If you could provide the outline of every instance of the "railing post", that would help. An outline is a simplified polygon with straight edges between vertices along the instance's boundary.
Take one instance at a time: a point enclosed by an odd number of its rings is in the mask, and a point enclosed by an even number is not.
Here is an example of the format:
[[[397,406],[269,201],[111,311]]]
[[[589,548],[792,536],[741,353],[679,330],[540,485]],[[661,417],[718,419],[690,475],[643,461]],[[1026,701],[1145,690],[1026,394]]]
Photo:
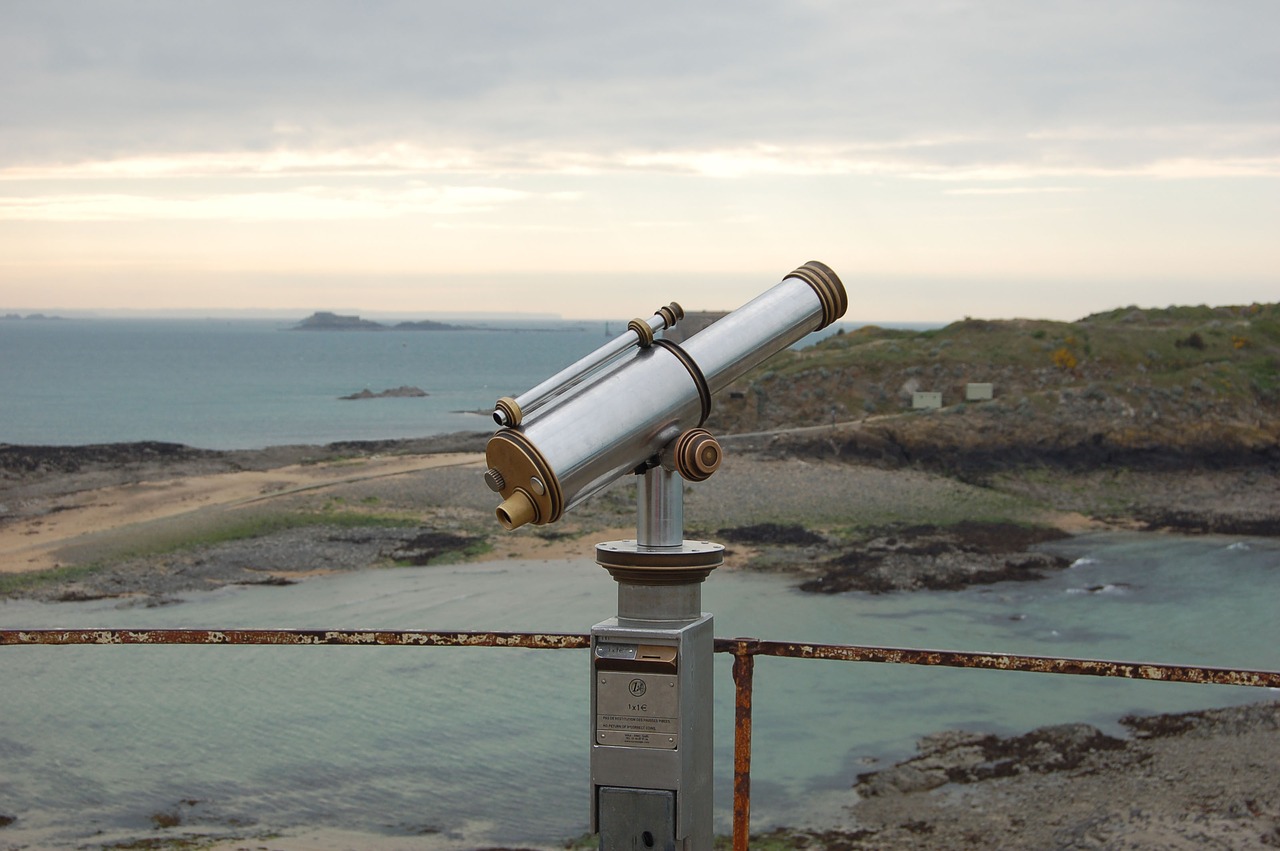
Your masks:
[[[753,680],[754,658],[749,647],[756,641],[748,639],[741,639],[734,642],[732,675],[735,683],[734,793],[733,822],[733,851],[748,851],[750,823],[750,780]]]

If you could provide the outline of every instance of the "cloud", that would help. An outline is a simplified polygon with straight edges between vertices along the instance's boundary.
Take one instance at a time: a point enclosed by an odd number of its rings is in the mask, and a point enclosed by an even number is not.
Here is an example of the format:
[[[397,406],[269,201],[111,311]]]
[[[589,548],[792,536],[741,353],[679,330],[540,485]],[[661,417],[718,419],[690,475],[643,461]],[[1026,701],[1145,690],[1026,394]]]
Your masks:
[[[617,3],[444,0],[6,0],[0,6],[0,243],[7,282],[30,270],[119,268],[122,281],[151,268],[313,274],[529,272],[555,282],[566,271],[692,275],[690,289],[706,275],[822,259],[845,273],[1030,280],[1051,273],[1080,280],[1184,274],[1214,284],[1241,276],[1273,285],[1280,148],[1280,7],[1271,0],[898,0],[892,3],[771,0]],[[225,299],[217,288],[189,299]],[[725,294],[700,289],[710,306]]]
[[[615,166],[685,168],[701,174],[810,173],[833,167],[818,151],[877,145],[911,149],[921,169],[1068,161],[1080,167],[1125,168],[1161,160],[1249,159],[1276,141],[1280,66],[1272,37],[1280,12],[1266,0],[1225,4],[1131,0],[1124,2],[914,2],[867,4],[768,2],[621,5],[584,2],[293,2],[39,2],[11,0],[0,14],[0,101],[7,105],[0,141],[8,165],[132,161],[210,151],[264,157],[274,151],[338,153],[409,145],[459,163],[523,169]],[[876,161],[840,155],[840,173],[879,168]],[[972,140],[969,145],[921,143],[940,138]]]
[[[240,222],[267,221],[346,221],[427,215],[432,216],[475,215],[525,199],[528,193],[496,187],[433,187],[386,191],[364,189],[342,192],[318,186],[291,191],[201,195],[65,194],[0,199],[0,220],[66,222],[210,220]]]

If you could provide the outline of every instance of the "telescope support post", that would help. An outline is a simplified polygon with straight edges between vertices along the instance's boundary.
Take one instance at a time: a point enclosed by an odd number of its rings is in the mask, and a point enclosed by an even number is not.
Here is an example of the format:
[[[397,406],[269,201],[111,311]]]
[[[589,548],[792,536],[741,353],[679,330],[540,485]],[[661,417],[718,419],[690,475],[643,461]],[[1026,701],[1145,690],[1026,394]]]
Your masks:
[[[659,465],[650,468],[638,478],[637,493],[637,543],[643,547],[680,547],[683,542],[683,478],[677,473]]]
[[[656,465],[641,475],[637,496],[637,539],[598,544],[597,561],[618,581],[618,615],[592,628],[592,830],[599,833],[601,851],[649,849],[676,851],[711,851],[713,839],[713,615],[701,612],[701,582],[723,561],[723,547],[709,542],[683,540],[683,479],[678,473]]]

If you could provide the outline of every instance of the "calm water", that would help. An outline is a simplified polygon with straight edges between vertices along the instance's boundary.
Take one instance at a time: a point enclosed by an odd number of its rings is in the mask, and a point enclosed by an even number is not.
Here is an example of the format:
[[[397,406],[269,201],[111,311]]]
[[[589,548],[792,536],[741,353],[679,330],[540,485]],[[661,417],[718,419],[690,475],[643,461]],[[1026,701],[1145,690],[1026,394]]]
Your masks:
[[[322,835],[322,847],[426,848],[558,840],[587,830],[588,683],[585,652],[434,648],[246,647],[27,647],[0,649],[0,813],[19,816],[0,841],[56,848],[152,834],[153,814],[179,813],[185,830],[236,835],[305,829]],[[1280,598],[1280,542],[1112,534],[1077,539],[1052,546],[1077,562],[1045,582],[1004,584],[946,594],[806,596],[777,579],[721,572],[705,584],[704,607],[715,614],[717,635],[1083,656],[1280,668],[1274,601]],[[1115,734],[1124,713],[1191,710],[1276,697],[1254,689],[760,658],[756,667],[753,824],[823,822],[869,761],[901,758],[927,732],[956,727],[1011,733],[1050,723],[1090,721]],[[0,605],[5,626],[276,626],[584,631],[614,612],[614,583],[593,562],[582,560],[386,570],[328,577],[287,588],[227,589],[157,609],[120,608],[110,602]],[[727,831],[733,713],[728,657],[717,657],[717,777],[720,828]]]
[[[490,417],[467,412],[490,410],[497,397],[522,392],[605,342],[604,323],[523,323],[520,328],[540,330],[470,331],[298,332],[286,330],[292,324],[266,320],[177,320],[76,319],[57,321],[1,321],[0,331],[0,443],[71,444],[144,440],[172,441],[210,449],[256,448],[271,445],[407,437],[494,428]],[[338,398],[368,388],[375,392],[404,385],[420,387],[428,397],[349,401]],[[613,322],[613,334],[625,327]]]

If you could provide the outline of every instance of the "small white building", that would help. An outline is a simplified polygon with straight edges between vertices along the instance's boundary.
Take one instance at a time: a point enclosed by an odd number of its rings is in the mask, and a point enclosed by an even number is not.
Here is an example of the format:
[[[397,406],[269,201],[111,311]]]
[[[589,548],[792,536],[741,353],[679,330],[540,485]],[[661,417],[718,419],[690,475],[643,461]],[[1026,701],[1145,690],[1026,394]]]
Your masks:
[[[912,405],[913,409],[937,409],[942,407],[942,392],[931,392],[915,391],[912,397]]]
[[[966,393],[965,397],[966,401],[976,401],[989,400],[993,399],[993,383],[968,383],[966,386]]]

